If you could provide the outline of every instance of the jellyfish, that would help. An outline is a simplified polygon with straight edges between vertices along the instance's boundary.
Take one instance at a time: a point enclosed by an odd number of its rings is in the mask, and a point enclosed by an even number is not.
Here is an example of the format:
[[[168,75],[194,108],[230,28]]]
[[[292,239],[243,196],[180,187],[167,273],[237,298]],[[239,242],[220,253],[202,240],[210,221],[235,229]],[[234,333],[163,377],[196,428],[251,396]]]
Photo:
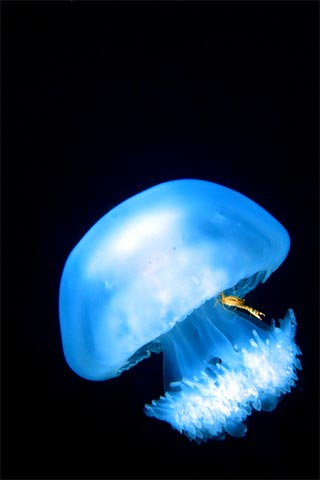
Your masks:
[[[237,437],[245,436],[246,420],[253,410],[272,411],[281,398],[295,386],[301,365],[298,357],[302,353],[295,342],[296,321],[293,309],[288,309],[283,319],[266,321],[263,313],[245,303],[245,295],[259,284],[264,283],[286,258],[290,244],[289,235],[283,226],[265,210],[247,197],[229,188],[205,180],[181,179],[159,184],[128,199],[103,216],[84,236],[69,255],[62,274],[59,297],[59,311],[62,342],[65,360],[74,372],[87,380],[102,381],[118,376],[155,352],[163,352],[164,394],[144,407],[148,416],[170,423],[172,427],[198,443],[214,438],[225,438],[226,434]]]

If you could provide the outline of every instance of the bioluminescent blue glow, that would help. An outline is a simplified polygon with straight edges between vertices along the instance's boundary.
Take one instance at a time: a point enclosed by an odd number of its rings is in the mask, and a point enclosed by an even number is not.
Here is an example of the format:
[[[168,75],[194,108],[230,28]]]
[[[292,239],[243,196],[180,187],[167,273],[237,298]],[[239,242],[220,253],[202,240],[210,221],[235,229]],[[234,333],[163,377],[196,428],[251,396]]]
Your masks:
[[[261,282],[265,282],[286,258],[290,244],[288,233],[281,224],[262,208],[246,197],[230,189],[210,182],[198,180],[177,180],[155,186],[118,205],[95,224],[72,251],[65,265],[60,286],[60,320],[64,353],[69,366],[82,377],[93,380],[105,380],[117,376],[154,352],[163,351],[165,395],[145,407],[147,415],[166,421],[190,439],[198,442],[214,437],[222,437],[227,433],[234,436],[243,436],[247,430],[243,422],[253,409],[273,410],[280,398],[295,385],[297,369],[301,368],[298,357],[301,352],[294,341],[296,325],[294,313],[290,308],[277,327],[274,320],[270,325],[248,311],[230,306],[233,299],[238,302]],[[223,291],[227,301],[221,301]]]

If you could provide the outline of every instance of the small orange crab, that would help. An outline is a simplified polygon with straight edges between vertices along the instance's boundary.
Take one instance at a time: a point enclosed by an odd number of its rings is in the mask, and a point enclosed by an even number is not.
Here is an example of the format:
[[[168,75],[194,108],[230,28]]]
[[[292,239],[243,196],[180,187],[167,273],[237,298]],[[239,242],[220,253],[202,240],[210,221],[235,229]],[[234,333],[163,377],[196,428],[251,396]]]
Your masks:
[[[219,295],[219,300],[221,304],[245,310],[249,312],[249,313],[257,318],[262,321],[264,319],[260,318],[265,316],[265,314],[245,304],[245,299],[235,296],[227,296],[222,292],[220,296]]]

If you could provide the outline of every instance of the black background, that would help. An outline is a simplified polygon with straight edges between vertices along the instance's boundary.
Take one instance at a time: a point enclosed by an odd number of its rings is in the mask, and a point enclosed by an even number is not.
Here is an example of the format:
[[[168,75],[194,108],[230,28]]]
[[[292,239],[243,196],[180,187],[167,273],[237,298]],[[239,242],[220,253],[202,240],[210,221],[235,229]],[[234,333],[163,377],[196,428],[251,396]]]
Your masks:
[[[318,2],[162,2],[158,3],[58,2],[2,2],[2,476],[7,478],[318,478],[318,291]],[[252,303],[270,316],[282,317],[289,306],[294,308],[298,322],[297,342],[303,353],[303,367],[297,388],[271,413],[255,413],[248,419],[248,435],[242,439],[227,438],[224,442],[210,441],[199,447],[164,423],[144,416],[143,405],[162,394],[162,357],[157,355],[109,382],[89,382],[77,376],[67,367],[62,353],[57,305],[60,278],[67,256],[86,231],[107,211],[130,196],[156,184],[178,178],[198,178],[220,183],[246,194],[273,214],[288,229],[293,243],[288,258],[268,282],[252,293]]]

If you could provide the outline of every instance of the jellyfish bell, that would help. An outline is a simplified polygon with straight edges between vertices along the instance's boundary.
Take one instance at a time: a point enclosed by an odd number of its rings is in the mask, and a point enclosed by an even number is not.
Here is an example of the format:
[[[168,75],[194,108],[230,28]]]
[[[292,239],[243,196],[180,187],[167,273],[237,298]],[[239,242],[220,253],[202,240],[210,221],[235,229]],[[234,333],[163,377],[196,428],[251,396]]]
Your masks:
[[[289,309],[279,327],[266,324],[246,310],[228,306],[228,298],[235,297],[241,299],[261,282],[265,282],[286,258],[290,244],[289,235],[282,225],[261,207],[243,195],[225,187],[207,181],[186,179],[167,182],[151,188],[123,202],[108,213],[91,228],[74,249],[67,260],[61,279],[59,305],[63,350],[68,364],[78,375],[91,380],[105,380],[117,376],[154,352],[163,351],[165,395],[146,406],[146,414],[169,422],[173,427],[197,442],[228,433],[235,436],[244,436],[246,428],[243,422],[253,409],[273,410],[282,395],[289,391],[295,384],[300,352],[294,341],[296,323],[293,311]]]

